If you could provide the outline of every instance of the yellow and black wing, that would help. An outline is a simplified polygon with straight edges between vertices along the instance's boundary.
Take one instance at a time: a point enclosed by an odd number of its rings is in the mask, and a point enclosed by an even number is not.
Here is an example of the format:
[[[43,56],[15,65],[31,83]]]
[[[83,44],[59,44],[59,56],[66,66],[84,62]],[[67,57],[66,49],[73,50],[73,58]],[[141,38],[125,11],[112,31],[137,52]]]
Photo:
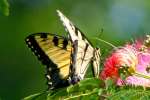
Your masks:
[[[29,35],[25,40],[28,46],[34,53],[43,64],[47,66],[47,72],[46,76],[48,80],[48,84],[50,88],[56,88],[65,86],[69,84],[67,79],[69,78],[70,69],[71,61],[71,52],[72,48],[71,43],[68,39],[61,36],[55,35],[56,34],[44,33],[37,33],[35,34]]]

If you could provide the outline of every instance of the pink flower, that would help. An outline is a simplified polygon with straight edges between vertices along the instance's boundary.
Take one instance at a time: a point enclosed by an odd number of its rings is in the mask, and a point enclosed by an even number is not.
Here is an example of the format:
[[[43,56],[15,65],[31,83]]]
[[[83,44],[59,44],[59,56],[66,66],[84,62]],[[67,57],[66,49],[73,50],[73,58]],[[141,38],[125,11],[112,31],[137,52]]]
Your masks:
[[[150,66],[150,54],[148,53],[139,53],[138,56],[138,61],[139,61],[136,67],[136,73],[137,73],[141,74],[139,76],[135,74],[135,75],[127,77],[126,80],[126,84],[129,84],[139,86],[150,87],[150,76],[149,78],[150,74],[150,68],[149,70]],[[142,77],[139,77],[140,76]]]
[[[119,75],[118,69],[119,70],[120,67],[127,66],[133,68],[133,70],[134,70],[138,60],[137,61],[137,57],[136,53],[137,54],[135,49],[130,45],[126,45],[124,48],[120,48],[118,49],[113,53],[112,54],[109,58],[107,58],[104,64],[104,68],[102,72],[101,73],[100,77],[103,79],[105,79],[109,77],[117,78],[121,77]]]
[[[123,67],[127,66],[128,67],[133,67],[131,68],[135,69],[135,67],[138,61],[137,56],[137,52],[135,48],[133,47],[131,46],[133,45],[127,45],[124,47],[119,49],[118,48],[114,54],[113,52],[113,57],[114,55],[117,59],[116,60],[116,64],[118,64],[114,66],[119,67]]]
[[[150,45],[150,37],[144,41],[136,41],[136,42],[132,44],[128,44],[121,48],[116,49],[112,54],[111,56],[107,58],[104,64],[104,67],[100,75],[101,80],[102,79],[105,80],[108,78],[112,78],[117,84],[118,85],[122,85],[127,84],[138,86],[150,87],[150,47],[147,46]],[[127,72],[129,73],[127,74],[125,79],[121,79],[121,77],[119,71],[121,69],[122,69]],[[126,69],[128,70],[125,70]]]

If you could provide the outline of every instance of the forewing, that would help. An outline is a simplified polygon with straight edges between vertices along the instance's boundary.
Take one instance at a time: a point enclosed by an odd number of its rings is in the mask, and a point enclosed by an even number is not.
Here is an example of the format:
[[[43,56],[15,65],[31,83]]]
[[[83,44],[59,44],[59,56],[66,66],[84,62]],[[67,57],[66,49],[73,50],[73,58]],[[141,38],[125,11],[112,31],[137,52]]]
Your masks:
[[[64,26],[66,31],[68,32],[72,42],[74,42],[76,40],[84,40],[85,43],[92,44],[90,43],[89,42],[85,36],[81,31],[81,30],[74,25],[64,14],[63,16],[63,12],[62,14],[59,10],[57,10],[58,16],[59,16],[61,21],[62,21],[63,25]]]
[[[62,22],[67,32],[68,32],[72,42],[73,45],[74,43],[73,59],[73,65],[72,65],[75,71],[75,74],[81,79],[83,79],[87,70],[88,66],[92,59],[94,50],[92,46],[92,45],[81,31],[66,17],[58,10],[57,9],[58,15],[59,15]]]

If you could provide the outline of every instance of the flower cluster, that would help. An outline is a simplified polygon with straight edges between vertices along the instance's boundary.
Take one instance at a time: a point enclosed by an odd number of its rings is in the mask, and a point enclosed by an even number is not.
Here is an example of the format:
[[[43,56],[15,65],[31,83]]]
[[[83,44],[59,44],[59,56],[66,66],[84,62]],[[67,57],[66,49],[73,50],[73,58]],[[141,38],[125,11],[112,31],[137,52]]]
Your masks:
[[[104,67],[100,75],[100,78],[104,80],[105,80],[108,78],[109,78],[113,79],[116,83],[118,85],[125,85],[123,84],[129,85],[142,86],[146,87],[150,87],[150,36],[146,36],[148,37],[143,41],[138,40],[134,43],[132,44],[128,44],[123,47],[119,48],[118,48],[106,59],[104,63]],[[124,80],[121,76],[121,74],[123,74],[126,76]]]

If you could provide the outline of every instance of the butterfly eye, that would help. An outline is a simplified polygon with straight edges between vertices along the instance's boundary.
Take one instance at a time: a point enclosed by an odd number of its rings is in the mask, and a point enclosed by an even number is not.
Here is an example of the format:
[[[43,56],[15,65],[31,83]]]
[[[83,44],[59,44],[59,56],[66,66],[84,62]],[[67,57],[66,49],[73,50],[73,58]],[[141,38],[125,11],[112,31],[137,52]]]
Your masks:
[[[56,36],[54,36],[53,41],[54,45],[57,46],[58,46],[58,37]]]

